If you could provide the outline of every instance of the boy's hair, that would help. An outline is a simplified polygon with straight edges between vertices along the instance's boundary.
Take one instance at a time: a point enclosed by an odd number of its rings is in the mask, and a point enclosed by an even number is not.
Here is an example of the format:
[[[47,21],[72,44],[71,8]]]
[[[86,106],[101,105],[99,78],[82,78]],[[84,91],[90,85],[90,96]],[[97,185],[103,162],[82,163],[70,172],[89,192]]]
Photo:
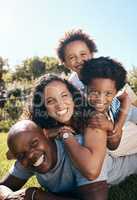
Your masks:
[[[96,52],[97,52],[97,48],[95,43],[94,42],[90,37],[89,35],[85,33],[80,29],[76,30],[76,31],[74,30],[70,31],[64,34],[66,35],[61,39],[60,38],[59,44],[57,50],[57,54],[59,58],[62,61],[60,62],[64,62],[65,60],[65,54],[64,56],[65,47],[70,43],[76,41],[81,41],[85,43],[89,49],[91,53]]]
[[[115,81],[116,85],[116,89],[117,91],[123,88],[123,87],[126,83],[127,79],[127,72],[122,65],[122,64],[116,61],[115,60],[108,57],[101,57],[97,58],[93,58],[89,60],[84,62],[83,67],[81,70],[80,75],[81,73],[81,80],[84,84],[88,86],[93,79],[98,78],[107,78]]]

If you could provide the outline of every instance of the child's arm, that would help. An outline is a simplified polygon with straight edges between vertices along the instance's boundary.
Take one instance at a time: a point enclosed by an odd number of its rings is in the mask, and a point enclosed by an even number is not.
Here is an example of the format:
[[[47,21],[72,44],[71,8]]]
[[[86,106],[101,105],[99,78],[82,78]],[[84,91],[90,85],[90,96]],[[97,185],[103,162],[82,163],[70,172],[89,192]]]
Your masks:
[[[128,94],[125,92],[121,94],[118,98],[121,104],[120,106],[120,110],[117,122],[115,124],[113,132],[114,134],[118,132],[119,135],[121,131],[126,119],[130,105],[131,105],[131,99],[130,99]]]
[[[85,130],[84,135],[84,146],[80,145],[73,134],[67,129],[65,130],[66,127],[64,127],[64,129],[62,133],[61,134],[62,136],[60,137],[63,137],[63,132],[66,133],[66,132],[69,134],[68,137],[64,138],[64,143],[66,147],[69,152],[72,159],[83,175],[90,180],[96,179],[99,175],[101,171],[102,166],[106,153],[106,149],[107,135],[105,131],[99,129],[87,127]]]
[[[107,147],[111,150],[115,150],[119,145],[121,138],[122,134],[121,132],[122,130],[120,129],[116,131],[118,132],[113,132],[114,126],[114,125],[111,120],[108,120],[108,119],[104,114],[96,112],[94,115],[92,115],[88,121],[88,126],[90,126],[92,128],[99,128],[107,132]]]

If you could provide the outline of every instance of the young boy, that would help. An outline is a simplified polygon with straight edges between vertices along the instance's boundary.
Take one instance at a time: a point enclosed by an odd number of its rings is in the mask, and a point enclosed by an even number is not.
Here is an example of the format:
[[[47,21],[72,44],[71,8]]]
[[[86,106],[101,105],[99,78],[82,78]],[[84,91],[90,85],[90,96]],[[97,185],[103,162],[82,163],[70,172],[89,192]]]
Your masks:
[[[57,54],[60,60],[65,66],[73,71],[70,77],[69,76],[69,81],[78,88],[81,92],[82,93],[86,94],[87,93],[86,88],[82,82],[80,80],[80,70],[82,67],[84,61],[93,58],[94,54],[97,50],[96,46],[93,40],[86,34],[81,31],[83,30],[78,30],[76,31],[72,31],[67,33],[64,38],[61,39],[58,46],[57,50]],[[117,98],[113,98],[112,105],[113,112],[118,113],[120,107],[120,111],[118,119],[114,126],[113,133],[116,134],[120,134],[121,131],[124,124],[125,120],[126,119],[130,104],[130,100],[127,94],[125,93],[119,97],[119,101]],[[128,116],[129,120],[131,120],[135,123],[137,123],[136,114],[137,116],[137,109],[133,106],[131,113],[130,111],[130,116]],[[121,107],[120,105],[121,102]]]
[[[116,141],[121,137],[122,131],[118,134],[112,134],[113,128],[112,124],[111,126],[110,124],[110,120],[113,124],[118,120],[118,114],[114,113],[112,107],[111,108],[112,102],[112,101],[118,91],[124,86],[126,82],[125,78],[126,72],[122,65],[116,61],[107,57],[99,57],[101,58],[92,59],[84,63],[80,73],[82,82],[87,86],[88,91],[87,98],[88,96],[88,101],[92,107],[94,107],[96,111],[100,112],[106,115],[106,119],[105,119],[99,114],[98,116],[94,115],[90,121],[90,125],[95,128],[96,127],[103,129],[108,132],[108,140]],[[133,142],[136,141],[137,143],[137,137],[133,137],[134,141]],[[137,150],[137,146],[135,142],[134,145],[135,150]],[[132,150],[130,148],[134,146],[129,146],[128,150]],[[131,142],[133,141],[128,141],[129,144],[133,143]],[[121,149],[125,147],[120,146]],[[127,150],[127,154],[129,153]],[[136,129],[137,131],[137,126]]]

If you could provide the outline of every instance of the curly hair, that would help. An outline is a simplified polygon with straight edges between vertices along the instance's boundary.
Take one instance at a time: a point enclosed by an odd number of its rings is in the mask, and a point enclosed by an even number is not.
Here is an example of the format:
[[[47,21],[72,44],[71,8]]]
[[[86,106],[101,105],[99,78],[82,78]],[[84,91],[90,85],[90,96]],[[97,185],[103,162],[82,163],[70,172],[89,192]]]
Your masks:
[[[91,53],[96,52],[97,52],[97,48],[95,43],[94,43],[93,39],[91,39],[89,35],[85,33],[80,29],[76,30],[76,31],[74,30],[70,31],[64,34],[66,35],[61,39],[59,40],[59,44],[57,50],[57,54],[61,62],[64,62],[65,60],[65,54],[64,56],[65,47],[70,43],[76,41],[81,41],[85,43],[89,49]]]
[[[62,79],[59,77],[55,75],[51,74],[47,75],[42,76],[34,89],[33,93],[32,94],[32,120],[38,125],[42,128],[56,128],[61,126],[64,125],[60,123],[56,121],[56,120],[49,116],[44,102],[44,90],[46,86],[50,83],[54,81],[58,81],[66,85],[67,88],[71,94],[75,105],[74,109],[74,113],[72,117],[73,125],[77,128],[75,129],[79,129],[81,127],[77,127],[81,124],[83,116],[83,112],[85,103],[86,102],[84,98],[76,88],[70,83],[66,80]]]
[[[84,62],[83,67],[80,72],[81,80],[84,84],[88,86],[93,79],[98,78],[107,78],[112,80],[115,81],[116,89],[117,91],[123,88],[127,81],[127,72],[122,65],[122,64],[116,61],[115,60],[108,57],[101,57],[97,58],[93,58],[89,60]]]

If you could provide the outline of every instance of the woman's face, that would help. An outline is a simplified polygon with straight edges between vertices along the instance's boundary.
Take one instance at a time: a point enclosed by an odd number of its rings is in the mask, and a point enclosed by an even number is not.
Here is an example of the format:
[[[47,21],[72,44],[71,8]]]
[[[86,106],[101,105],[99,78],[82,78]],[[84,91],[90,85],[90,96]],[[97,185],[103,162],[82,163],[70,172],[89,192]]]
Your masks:
[[[55,119],[59,122],[66,124],[69,124],[71,118],[74,112],[74,104],[73,99],[71,94],[67,88],[65,84],[59,81],[54,81],[50,83],[46,86],[46,87],[44,91],[45,101],[45,105],[47,109],[48,115]]]

